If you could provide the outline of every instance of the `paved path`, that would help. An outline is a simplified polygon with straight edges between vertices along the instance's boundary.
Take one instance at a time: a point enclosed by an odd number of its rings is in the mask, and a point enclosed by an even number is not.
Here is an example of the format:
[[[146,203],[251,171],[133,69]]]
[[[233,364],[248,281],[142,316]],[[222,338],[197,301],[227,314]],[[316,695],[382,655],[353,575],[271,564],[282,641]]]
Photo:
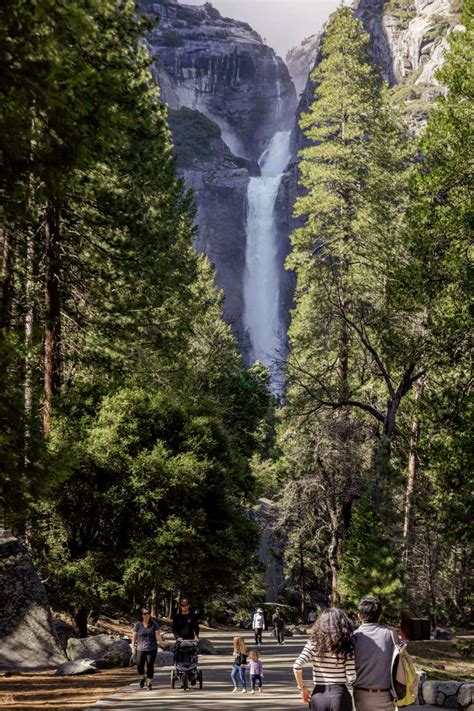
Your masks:
[[[140,690],[137,682],[101,700],[86,710],[113,709],[124,711],[223,711],[278,711],[307,708],[301,701],[297,690],[291,666],[308,639],[305,635],[287,639],[284,646],[278,646],[272,637],[265,633],[263,646],[260,650],[264,668],[264,691],[251,696],[249,684],[247,694],[233,693],[230,675],[232,664],[232,640],[235,632],[215,632],[202,635],[211,638],[218,652],[216,656],[201,655],[199,665],[203,672],[204,681],[203,690],[191,687],[186,693],[181,689],[171,690],[170,685],[170,666],[157,670],[154,681],[155,687],[152,691]],[[421,706],[411,706],[408,711],[439,711],[439,707]],[[311,689],[311,670],[308,666],[304,672],[305,684]],[[253,636],[248,633],[243,634],[250,649],[254,648]]]
[[[138,682],[123,689],[89,707],[89,711],[94,711],[99,708],[135,711],[160,709],[166,711],[227,711],[251,711],[255,709],[262,711],[278,711],[295,708],[304,709],[297,691],[292,669],[292,663],[303,647],[308,638],[303,636],[299,636],[286,641],[285,645],[278,646],[272,637],[265,633],[262,647],[260,648],[262,660],[264,664],[264,691],[251,696],[249,683],[247,694],[231,693],[233,688],[230,676],[232,664],[232,641],[234,632],[219,632],[203,635],[211,638],[218,652],[216,656],[200,656],[199,665],[203,672],[204,682],[202,690],[192,686],[186,693],[181,689],[172,690],[169,685],[171,668],[167,667],[158,670],[155,676],[155,688],[151,691],[139,689]],[[243,635],[250,649],[255,648],[253,637],[247,632]],[[310,686],[311,673],[308,667],[304,672]]]

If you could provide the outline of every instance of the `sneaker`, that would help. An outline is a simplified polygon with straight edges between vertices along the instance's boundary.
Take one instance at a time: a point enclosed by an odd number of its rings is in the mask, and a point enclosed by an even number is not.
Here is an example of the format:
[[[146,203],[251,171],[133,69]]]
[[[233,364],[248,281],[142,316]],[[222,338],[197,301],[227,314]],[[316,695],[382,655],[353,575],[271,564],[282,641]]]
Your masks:
[[[143,689],[145,685],[145,679],[141,679],[139,685],[141,689]]]
[[[247,691],[244,687],[244,689],[242,689],[242,693],[247,693]]]
[[[234,687],[234,688],[231,693],[236,693],[238,691],[238,687]]]
[[[251,694],[255,694],[255,690],[253,688],[251,691]]]
[[[260,685],[259,690],[260,694],[263,690],[263,689]]]
[[[150,681],[148,684],[148,690],[152,690],[152,684]]]

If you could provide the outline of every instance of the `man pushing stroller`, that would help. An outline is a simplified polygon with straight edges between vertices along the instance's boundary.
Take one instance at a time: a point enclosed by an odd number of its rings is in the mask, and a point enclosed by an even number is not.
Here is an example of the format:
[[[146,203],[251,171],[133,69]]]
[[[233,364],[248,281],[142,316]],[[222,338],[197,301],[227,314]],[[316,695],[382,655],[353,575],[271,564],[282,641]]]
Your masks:
[[[181,682],[181,686],[185,691],[188,687],[188,681],[193,687],[197,682],[201,689],[203,680],[202,673],[197,667],[198,661],[199,629],[198,619],[195,613],[191,612],[189,600],[183,597],[180,602],[179,612],[173,617],[172,630],[176,640],[174,656],[174,668],[171,674],[171,685],[174,689],[176,681]]]
[[[195,613],[191,612],[189,599],[183,598],[180,602],[179,611],[174,615],[172,626],[172,631],[174,636],[177,641],[184,640],[192,640],[199,641],[199,626],[197,616]]]

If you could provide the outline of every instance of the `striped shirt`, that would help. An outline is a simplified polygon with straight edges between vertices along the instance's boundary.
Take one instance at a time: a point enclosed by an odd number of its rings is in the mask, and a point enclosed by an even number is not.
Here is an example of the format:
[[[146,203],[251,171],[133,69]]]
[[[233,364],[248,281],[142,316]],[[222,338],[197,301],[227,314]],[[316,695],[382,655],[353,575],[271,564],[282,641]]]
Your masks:
[[[314,643],[309,641],[305,646],[302,652],[293,665],[293,669],[301,671],[307,662],[312,662],[313,668],[313,680],[314,684],[353,684],[356,678],[355,664],[354,657],[344,660],[344,657],[338,658],[333,654],[328,654],[318,655]]]

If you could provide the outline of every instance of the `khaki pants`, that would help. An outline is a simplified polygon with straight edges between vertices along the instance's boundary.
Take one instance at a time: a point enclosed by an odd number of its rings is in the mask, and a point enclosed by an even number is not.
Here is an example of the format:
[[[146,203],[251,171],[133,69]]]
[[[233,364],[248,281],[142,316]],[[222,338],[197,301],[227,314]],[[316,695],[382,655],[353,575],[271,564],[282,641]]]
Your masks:
[[[390,692],[371,692],[365,691],[355,688],[354,691],[354,698],[356,711],[394,711],[395,707]]]

